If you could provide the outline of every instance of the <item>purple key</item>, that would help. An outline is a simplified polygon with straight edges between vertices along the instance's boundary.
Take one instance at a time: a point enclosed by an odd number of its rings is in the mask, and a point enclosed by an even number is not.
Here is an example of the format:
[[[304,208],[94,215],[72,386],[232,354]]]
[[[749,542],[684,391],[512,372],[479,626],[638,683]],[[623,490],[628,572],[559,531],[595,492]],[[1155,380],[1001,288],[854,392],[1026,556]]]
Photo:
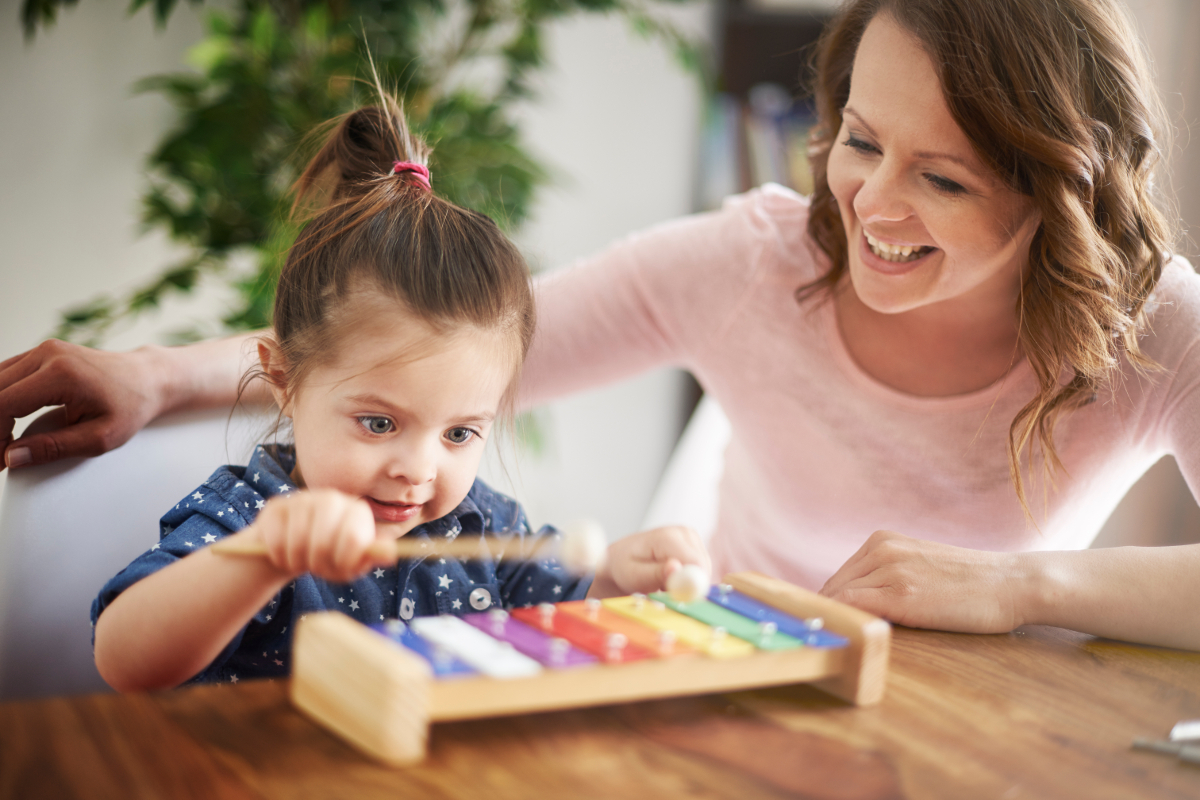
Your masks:
[[[567,640],[548,635],[518,620],[511,618],[506,611],[495,609],[486,612],[464,615],[463,620],[495,638],[509,643],[519,652],[550,668],[561,668],[583,666],[597,663],[599,659],[571,645]]]

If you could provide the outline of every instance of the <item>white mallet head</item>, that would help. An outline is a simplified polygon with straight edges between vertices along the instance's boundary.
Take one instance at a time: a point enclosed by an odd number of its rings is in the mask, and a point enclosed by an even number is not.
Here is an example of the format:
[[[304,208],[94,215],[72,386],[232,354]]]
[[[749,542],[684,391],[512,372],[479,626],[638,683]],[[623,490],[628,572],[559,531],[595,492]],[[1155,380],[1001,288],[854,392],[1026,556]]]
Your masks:
[[[672,573],[667,580],[667,592],[674,601],[684,603],[693,602],[707,596],[711,584],[708,574],[700,566],[688,564]]]
[[[607,538],[602,527],[595,520],[580,520],[565,526],[562,531],[558,555],[560,563],[573,574],[588,574],[596,572],[603,564],[607,553],[608,543]]]

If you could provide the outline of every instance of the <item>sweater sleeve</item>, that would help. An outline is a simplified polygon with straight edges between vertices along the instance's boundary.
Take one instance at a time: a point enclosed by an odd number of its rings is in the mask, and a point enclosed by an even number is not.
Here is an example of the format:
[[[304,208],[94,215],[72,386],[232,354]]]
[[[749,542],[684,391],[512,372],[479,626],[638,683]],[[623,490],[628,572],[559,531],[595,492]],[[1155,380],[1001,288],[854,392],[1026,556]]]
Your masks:
[[[775,247],[786,253],[803,230],[807,203],[797,195],[776,187],[729,199],[720,211],[686,217],[628,237],[596,256],[545,276],[536,283],[539,324],[522,376],[521,406],[528,407],[569,393],[619,380],[660,365],[692,366],[721,331],[754,282],[764,247]]]
[[[1150,321],[1154,340],[1145,348],[1162,369],[1164,385],[1160,408],[1159,431],[1166,449],[1174,455],[1194,497],[1200,498],[1200,277],[1185,259],[1177,257],[1166,267],[1156,295],[1160,304]]]

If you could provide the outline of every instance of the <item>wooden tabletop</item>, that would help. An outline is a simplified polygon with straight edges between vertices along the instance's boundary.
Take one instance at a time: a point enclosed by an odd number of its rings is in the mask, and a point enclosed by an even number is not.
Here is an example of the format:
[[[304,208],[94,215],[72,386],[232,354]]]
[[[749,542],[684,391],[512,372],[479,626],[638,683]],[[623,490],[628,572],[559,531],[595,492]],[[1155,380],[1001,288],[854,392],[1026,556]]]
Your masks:
[[[803,686],[433,726],[429,760],[414,768],[392,769],[372,763],[290,707],[284,682],[250,682],[150,694],[85,696],[0,705],[0,798],[195,798],[231,800],[270,798],[460,798],[467,800],[537,797],[574,798],[1005,798],[1200,798],[1200,769],[1166,756],[1129,749],[1135,735],[1164,738],[1175,721],[1200,717],[1200,654],[1122,644],[1051,628],[1027,627],[1008,635],[976,636],[896,629],[887,694],[879,707],[855,708]]]

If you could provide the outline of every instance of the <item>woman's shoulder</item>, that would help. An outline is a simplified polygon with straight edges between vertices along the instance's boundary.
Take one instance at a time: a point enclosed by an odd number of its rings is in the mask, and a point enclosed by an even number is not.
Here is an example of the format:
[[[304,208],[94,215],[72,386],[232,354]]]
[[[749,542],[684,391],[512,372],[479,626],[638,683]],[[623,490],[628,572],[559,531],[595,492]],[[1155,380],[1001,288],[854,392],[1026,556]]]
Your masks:
[[[1200,276],[1186,258],[1177,255],[1165,265],[1159,281],[1147,302],[1146,310],[1147,326],[1144,347],[1148,355],[1169,369],[1175,369],[1184,356],[1200,359],[1200,347],[1194,347],[1200,340]]]
[[[807,224],[810,204],[809,198],[779,184],[768,183],[744,193],[728,197],[724,200],[720,209],[713,213],[712,222],[723,227],[744,231],[748,238],[760,241],[776,240],[787,247],[787,252],[794,252],[799,244],[808,241]]]
[[[819,258],[807,234],[808,198],[782,186],[769,184],[725,199],[720,208],[667,221],[632,234],[617,244],[610,256],[629,258],[639,265],[638,271],[643,274],[648,267],[670,274],[678,269],[691,274],[710,272],[716,274],[731,271],[745,277],[749,266],[798,274],[803,278],[815,272]]]

